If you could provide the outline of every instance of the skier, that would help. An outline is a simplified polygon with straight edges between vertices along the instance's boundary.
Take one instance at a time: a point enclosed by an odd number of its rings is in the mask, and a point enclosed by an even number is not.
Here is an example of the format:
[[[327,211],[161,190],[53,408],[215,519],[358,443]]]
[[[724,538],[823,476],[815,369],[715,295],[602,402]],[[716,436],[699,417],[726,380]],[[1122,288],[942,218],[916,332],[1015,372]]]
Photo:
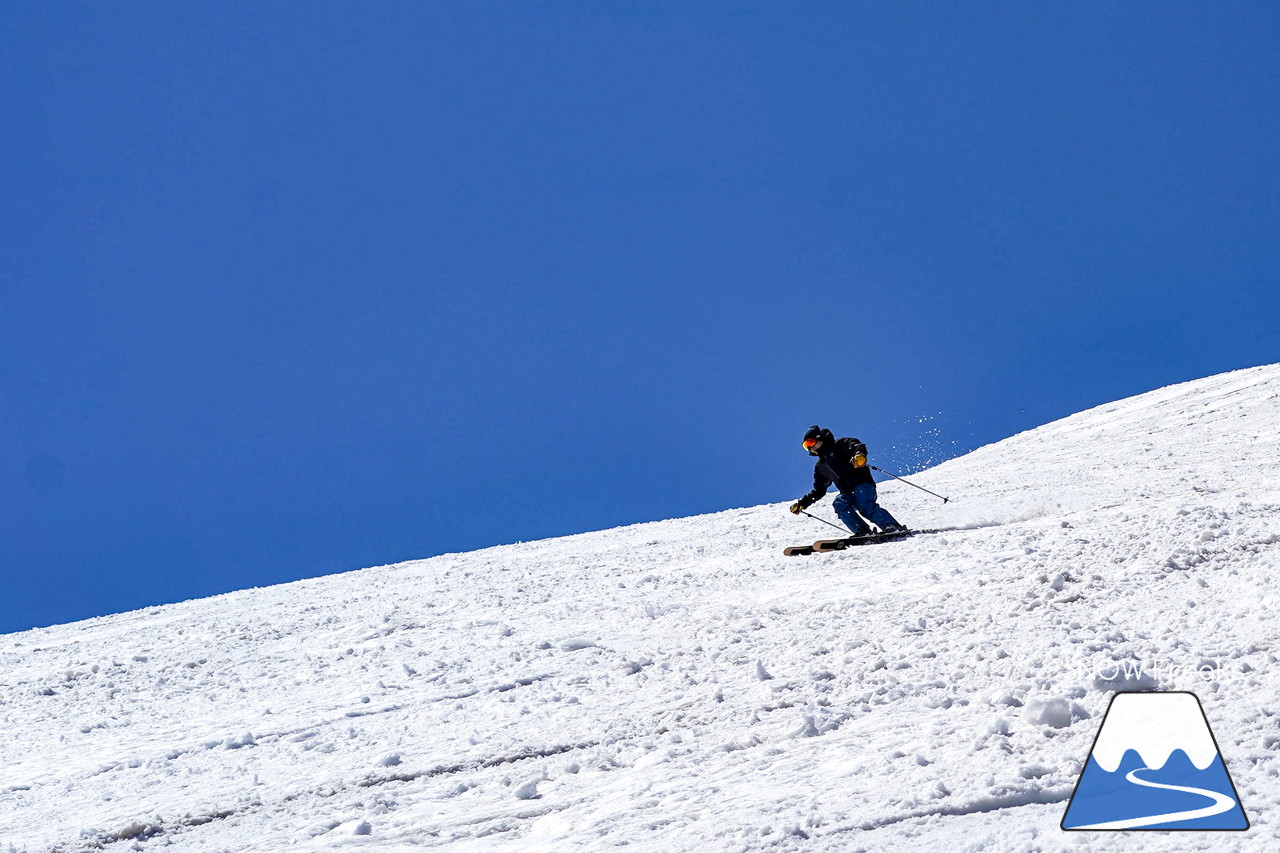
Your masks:
[[[814,489],[789,507],[792,513],[797,514],[823,498],[833,482],[841,493],[834,503],[835,512],[856,537],[872,534],[867,521],[879,527],[883,533],[898,533],[906,530],[888,511],[878,505],[876,485],[867,466],[867,448],[859,439],[846,437],[836,440],[830,430],[814,425],[805,432],[802,445],[809,454],[818,458],[814,468]]]

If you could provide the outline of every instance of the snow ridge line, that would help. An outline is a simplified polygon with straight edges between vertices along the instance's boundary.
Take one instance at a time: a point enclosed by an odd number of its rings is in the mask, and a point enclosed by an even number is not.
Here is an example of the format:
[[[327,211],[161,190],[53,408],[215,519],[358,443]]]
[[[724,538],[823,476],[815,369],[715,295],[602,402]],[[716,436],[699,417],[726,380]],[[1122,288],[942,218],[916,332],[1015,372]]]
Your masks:
[[[538,682],[558,677],[561,673],[547,673],[539,675],[521,677],[498,683],[488,687],[471,687],[461,692],[445,694],[427,700],[432,702],[456,700],[469,698],[484,693],[498,693],[507,692],[522,686],[529,686]],[[398,707],[391,710],[399,710]]]
[[[977,798],[968,803],[939,806],[913,810],[903,814],[836,827],[821,835],[830,835],[852,831],[871,831],[918,818],[934,816],[961,816],[980,813],[985,813],[1029,805],[1046,805],[1068,802],[1074,791],[1074,786],[1052,789],[1015,792],[1001,796],[994,795]]]
[[[408,782],[423,778],[432,778],[472,770],[488,769],[532,759],[548,758],[577,750],[600,746],[603,741],[595,740],[576,744],[570,744],[525,751],[514,755],[503,756],[472,762],[436,766],[424,771],[397,773],[385,776],[369,776],[357,783],[357,787],[366,788],[393,782]]]
[[[158,817],[148,821],[136,821],[114,832],[101,833],[96,838],[82,839],[75,849],[81,851],[88,849],[104,849],[108,846],[124,841],[142,842],[158,837],[186,829],[198,827],[228,818],[235,814],[235,810],[223,810],[193,816],[189,814],[168,828],[163,818]],[[50,853],[69,853],[68,849],[60,845],[50,849]]]

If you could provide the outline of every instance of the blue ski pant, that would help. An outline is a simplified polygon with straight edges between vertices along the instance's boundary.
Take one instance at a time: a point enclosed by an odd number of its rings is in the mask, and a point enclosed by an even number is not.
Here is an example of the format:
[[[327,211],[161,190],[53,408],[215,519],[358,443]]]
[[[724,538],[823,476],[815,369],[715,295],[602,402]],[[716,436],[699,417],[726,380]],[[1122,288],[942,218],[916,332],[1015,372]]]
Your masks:
[[[847,527],[857,535],[870,531],[866,520],[882,529],[898,524],[891,514],[877,503],[877,492],[875,484],[865,483],[855,487],[853,494],[841,493],[834,503],[834,510]]]

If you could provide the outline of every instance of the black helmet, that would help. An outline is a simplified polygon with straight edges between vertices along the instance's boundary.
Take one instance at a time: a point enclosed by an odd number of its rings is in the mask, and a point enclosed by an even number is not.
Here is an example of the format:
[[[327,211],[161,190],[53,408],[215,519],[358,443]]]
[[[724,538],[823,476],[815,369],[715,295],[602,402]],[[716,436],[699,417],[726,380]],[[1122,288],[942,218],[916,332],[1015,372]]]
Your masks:
[[[809,443],[812,441],[820,441],[829,446],[834,441],[834,437],[830,430],[822,428],[817,425],[813,425],[806,431],[802,440],[802,445],[808,451],[810,455],[818,455]]]

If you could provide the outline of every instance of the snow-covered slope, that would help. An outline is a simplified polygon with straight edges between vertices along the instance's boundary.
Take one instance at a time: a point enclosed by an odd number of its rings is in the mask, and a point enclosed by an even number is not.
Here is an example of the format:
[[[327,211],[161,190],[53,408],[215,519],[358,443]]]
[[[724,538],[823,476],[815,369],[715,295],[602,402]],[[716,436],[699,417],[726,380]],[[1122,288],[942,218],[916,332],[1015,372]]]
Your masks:
[[[210,851],[487,849],[782,850],[1280,849],[1280,685],[1276,577],[1280,567],[1280,365],[1197,380],[1097,408],[956,458],[918,476],[919,482],[954,499],[948,505],[896,483],[882,485],[882,502],[910,526],[964,529],[827,555],[784,559],[781,548],[831,531],[772,505],[424,560],[0,637],[0,851],[172,849]],[[1253,826],[1247,833],[1064,834],[1057,826],[1113,691],[1141,685],[1198,693]],[[797,452],[797,493],[807,477],[806,459]]]

